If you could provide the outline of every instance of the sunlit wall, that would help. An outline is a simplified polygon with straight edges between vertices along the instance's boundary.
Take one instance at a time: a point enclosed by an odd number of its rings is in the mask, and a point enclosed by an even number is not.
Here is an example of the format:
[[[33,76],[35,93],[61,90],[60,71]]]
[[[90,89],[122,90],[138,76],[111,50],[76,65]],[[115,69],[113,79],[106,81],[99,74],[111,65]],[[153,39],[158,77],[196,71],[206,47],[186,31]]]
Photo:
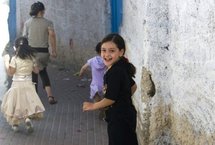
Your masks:
[[[1,53],[0,62],[0,75],[1,73],[0,82],[0,100],[2,100],[3,95],[5,92],[7,88],[7,80],[6,82],[7,75],[6,75],[4,66],[2,54],[6,45],[9,41],[8,23],[7,21],[9,12],[9,0],[0,0],[0,29],[1,27],[0,32],[0,55]]]

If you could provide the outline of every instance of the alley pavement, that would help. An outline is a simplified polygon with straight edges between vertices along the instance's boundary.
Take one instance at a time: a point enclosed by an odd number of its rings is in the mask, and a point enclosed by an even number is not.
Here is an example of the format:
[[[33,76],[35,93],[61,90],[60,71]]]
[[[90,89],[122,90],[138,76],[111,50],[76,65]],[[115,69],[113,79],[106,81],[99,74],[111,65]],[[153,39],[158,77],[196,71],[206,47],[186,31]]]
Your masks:
[[[98,115],[98,111],[84,112],[82,111],[82,107],[83,101],[87,101],[89,97],[89,89],[90,77],[80,78],[74,75],[76,73],[71,69],[62,67],[58,65],[50,64],[48,68],[48,72],[51,80],[53,93],[59,103],[52,105],[48,104],[48,99],[44,91],[41,86],[41,82],[39,82],[39,88],[38,93],[44,105],[46,110],[44,114],[44,119],[37,121],[33,121],[34,131],[35,132],[28,134],[24,126],[20,126],[19,132],[14,132],[8,124],[2,114],[0,112],[0,145],[107,145],[107,135],[106,124],[103,120],[99,120]]]

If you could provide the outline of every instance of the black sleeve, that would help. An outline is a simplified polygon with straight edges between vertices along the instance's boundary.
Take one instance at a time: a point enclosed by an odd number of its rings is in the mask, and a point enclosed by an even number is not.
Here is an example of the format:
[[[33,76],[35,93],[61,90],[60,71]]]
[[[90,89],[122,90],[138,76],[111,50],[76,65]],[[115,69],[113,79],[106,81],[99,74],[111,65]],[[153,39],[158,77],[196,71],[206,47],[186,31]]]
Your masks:
[[[115,69],[111,70],[111,73],[110,71],[107,77],[106,83],[107,87],[106,89],[105,98],[116,101],[118,100],[120,91],[121,76],[122,74],[120,73],[120,69],[114,68]]]

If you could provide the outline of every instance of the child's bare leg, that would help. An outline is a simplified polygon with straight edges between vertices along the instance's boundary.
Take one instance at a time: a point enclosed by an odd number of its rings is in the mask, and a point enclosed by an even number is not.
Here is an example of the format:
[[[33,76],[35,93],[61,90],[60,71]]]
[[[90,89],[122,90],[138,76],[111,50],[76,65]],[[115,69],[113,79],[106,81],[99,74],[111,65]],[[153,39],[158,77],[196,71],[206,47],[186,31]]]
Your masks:
[[[101,108],[100,110],[99,108],[99,119],[102,120],[105,118],[105,108]],[[97,92],[94,97],[94,102],[98,102],[102,100],[103,98],[104,97],[100,96]]]

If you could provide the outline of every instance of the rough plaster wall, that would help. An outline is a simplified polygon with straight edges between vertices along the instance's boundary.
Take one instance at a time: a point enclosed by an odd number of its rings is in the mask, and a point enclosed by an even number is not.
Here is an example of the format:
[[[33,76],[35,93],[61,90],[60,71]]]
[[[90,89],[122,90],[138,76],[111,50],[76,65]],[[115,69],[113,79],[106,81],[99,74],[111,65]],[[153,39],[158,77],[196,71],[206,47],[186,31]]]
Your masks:
[[[137,0],[139,1],[125,0],[123,4],[123,22],[121,30],[121,34],[123,35],[126,40],[128,48],[127,55],[130,61],[137,67],[136,82],[139,87],[134,97],[134,102],[138,112],[138,125],[137,130],[139,137],[139,141],[141,145],[156,144],[156,143],[161,144],[161,142],[167,142],[166,139],[170,141],[169,136],[167,131],[165,131],[168,125],[166,120],[168,120],[168,104],[169,99],[163,99],[169,97],[168,81],[170,74],[170,70],[168,60],[168,27],[168,21],[167,17],[168,13],[168,6],[166,1],[147,1]],[[143,77],[144,72],[143,69],[144,67],[151,72],[153,80],[156,86],[156,95],[152,98],[148,96],[143,88],[143,82],[144,84]],[[163,80],[167,81],[163,84]]]
[[[57,36],[58,56],[58,61],[59,61],[66,65],[68,64],[76,66],[79,70],[80,65],[82,65],[89,58],[96,54],[94,49],[98,41],[100,41],[106,34],[110,30],[109,19],[110,15],[109,6],[109,1],[107,0],[102,1],[98,0],[88,1],[90,0],[42,0],[46,8],[45,17],[53,21],[55,29]],[[36,1],[32,0],[25,1],[23,0],[17,0],[17,30],[19,35],[22,30],[23,24],[29,17],[29,13],[31,4]]]
[[[176,140],[179,144],[193,144],[197,145],[210,144],[215,144],[214,134],[215,130],[215,101],[214,97],[215,87],[215,48],[214,50],[215,42],[215,36],[215,0],[207,0],[203,1],[199,0],[186,1],[184,0],[180,2],[176,1],[172,1],[168,4],[171,12],[169,16],[170,24],[170,36],[171,48],[175,51],[171,51],[171,67],[174,68],[173,75],[170,83],[171,87],[172,105],[171,115],[172,125],[172,135],[177,137]]]
[[[137,129],[140,145],[156,144],[169,144],[192,145],[215,144],[214,136],[215,122],[215,101],[214,97],[215,87],[215,52],[214,45],[215,20],[214,16],[215,2],[211,0],[202,1],[198,0],[184,1],[142,0],[125,0],[123,3],[123,21],[121,29],[121,33],[126,40],[128,48],[127,53],[128,58],[137,67],[136,82],[139,87],[134,97],[134,102],[138,112],[138,125]],[[151,98],[146,93],[146,82],[144,78],[145,71],[149,71],[152,75],[152,79],[155,84],[156,92],[155,96]]]

